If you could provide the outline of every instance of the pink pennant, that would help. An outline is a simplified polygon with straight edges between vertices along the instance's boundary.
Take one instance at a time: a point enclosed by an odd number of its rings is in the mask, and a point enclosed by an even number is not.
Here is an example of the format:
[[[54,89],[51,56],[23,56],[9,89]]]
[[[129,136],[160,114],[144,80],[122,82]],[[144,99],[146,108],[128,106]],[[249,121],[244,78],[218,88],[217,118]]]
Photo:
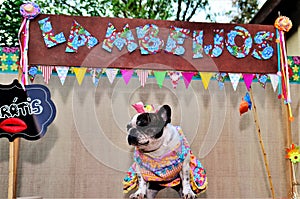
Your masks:
[[[183,77],[186,88],[188,88],[189,85],[194,75],[194,72],[181,72],[181,73]]]
[[[52,71],[54,67],[55,66],[40,66],[44,79],[45,83],[48,84],[50,78],[52,73]]]
[[[244,73],[246,74],[242,74],[243,76],[244,81],[248,91],[250,90],[251,85],[254,78],[254,74],[250,74]]]
[[[126,86],[129,82],[133,74],[134,70],[128,70],[122,69],[124,70],[120,70],[124,80],[126,84]]]
[[[139,78],[140,84],[141,82],[142,87],[144,87],[147,79],[148,78],[148,74],[149,74],[148,70],[137,70],[136,72]]]

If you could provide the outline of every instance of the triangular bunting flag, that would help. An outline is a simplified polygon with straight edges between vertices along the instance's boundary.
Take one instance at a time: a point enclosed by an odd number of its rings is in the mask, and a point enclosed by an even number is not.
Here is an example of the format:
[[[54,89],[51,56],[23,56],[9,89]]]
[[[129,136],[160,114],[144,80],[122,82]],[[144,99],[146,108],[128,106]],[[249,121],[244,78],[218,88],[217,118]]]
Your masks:
[[[224,84],[225,80],[228,75],[227,73],[217,73],[215,79],[216,77],[216,79],[218,82],[219,88],[222,89],[224,88]]]
[[[238,85],[241,75],[240,73],[228,73],[229,77],[233,87],[233,88],[235,92]]]
[[[148,70],[137,70],[136,72],[139,78],[139,80],[141,84],[142,87],[144,87],[147,79],[148,78],[148,74],[149,74]]]
[[[38,72],[38,67],[36,66],[29,66],[28,75],[29,78],[32,84],[33,80],[34,82],[35,77]]]
[[[159,87],[162,88],[164,79],[165,79],[166,71],[154,71],[154,75],[157,81]]]
[[[61,66],[55,66],[56,71],[58,76],[60,80],[62,85],[63,85],[67,76],[68,70],[69,72],[69,67]]]
[[[108,68],[106,70],[106,74],[108,78],[110,83],[112,84],[119,70],[120,69]]]
[[[170,71],[169,73],[168,71],[169,78],[170,76],[171,82],[172,84],[174,89],[176,89],[181,76],[181,72],[175,71]]]
[[[73,67],[74,72],[79,85],[81,85],[85,75],[87,68],[85,67]]]
[[[120,70],[126,85],[128,84],[133,74],[134,70],[127,70],[123,69],[121,70]]]
[[[264,74],[256,74],[256,77],[260,85],[264,88],[265,88],[267,82],[268,76]]]
[[[99,81],[100,77],[102,73],[102,68],[91,68],[90,71],[90,75],[91,75],[94,86],[96,86],[97,88]]]
[[[52,71],[54,67],[55,66],[40,66],[44,79],[45,83],[48,84],[50,78],[52,73]]]
[[[200,72],[200,74],[204,88],[205,88],[206,91],[208,87],[208,86],[212,76],[213,76],[214,73],[210,72]]]
[[[254,76],[254,74],[250,74],[247,73],[243,74],[243,78],[247,89],[249,92]]]
[[[276,74],[268,74],[268,75],[270,78],[271,83],[274,91],[275,92],[278,86],[279,80],[279,76]]]
[[[188,88],[189,85],[195,73],[193,72],[181,72],[181,73],[183,77],[186,88]]]

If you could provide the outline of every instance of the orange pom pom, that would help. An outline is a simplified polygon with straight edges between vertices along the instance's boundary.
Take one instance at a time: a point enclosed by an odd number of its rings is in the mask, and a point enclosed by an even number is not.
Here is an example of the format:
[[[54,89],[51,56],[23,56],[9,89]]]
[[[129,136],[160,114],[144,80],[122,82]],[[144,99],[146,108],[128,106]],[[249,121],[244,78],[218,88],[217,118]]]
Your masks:
[[[285,16],[282,16],[278,17],[275,21],[274,26],[279,30],[287,32],[292,28],[292,21],[287,17]]]
[[[240,102],[239,112],[240,110],[240,115],[241,115],[246,112],[248,111],[249,104],[248,103],[248,102],[243,99],[242,100],[241,104]]]

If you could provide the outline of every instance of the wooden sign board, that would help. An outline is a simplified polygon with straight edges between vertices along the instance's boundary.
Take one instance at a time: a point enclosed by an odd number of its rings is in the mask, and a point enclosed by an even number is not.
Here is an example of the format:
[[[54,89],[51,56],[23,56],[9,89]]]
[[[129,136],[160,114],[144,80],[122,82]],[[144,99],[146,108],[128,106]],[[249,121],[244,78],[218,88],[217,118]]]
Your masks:
[[[239,24],[201,23],[191,22],[114,18],[50,15],[41,14],[30,22],[29,55],[29,65],[71,66],[97,67],[106,68],[137,69],[168,70],[206,72],[259,73],[277,73],[277,53],[275,27],[267,25]]]

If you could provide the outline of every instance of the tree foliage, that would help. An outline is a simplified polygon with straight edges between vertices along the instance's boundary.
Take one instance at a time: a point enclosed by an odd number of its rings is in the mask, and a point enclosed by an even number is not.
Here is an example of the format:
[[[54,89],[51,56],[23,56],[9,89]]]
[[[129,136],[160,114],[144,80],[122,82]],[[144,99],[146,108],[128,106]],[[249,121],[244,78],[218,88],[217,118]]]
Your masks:
[[[208,0],[131,0],[34,0],[40,7],[42,13],[49,14],[64,14],[69,15],[92,16],[105,16],[110,17],[133,18],[158,19],[165,20],[170,19],[188,21],[198,12],[208,4]],[[17,35],[19,27],[21,23],[21,17],[19,11],[20,6],[27,1],[21,0],[5,0],[3,4],[0,7],[0,46],[14,46],[18,45],[18,37]]]
[[[19,13],[19,9],[22,4],[22,1],[18,0],[12,1],[14,0],[9,0],[0,5],[0,46],[17,46],[18,44],[18,38],[17,36],[18,32],[21,22],[21,18]]]
[[[100,1],[96,0],[90,0],[92,1],[84,0],[35,0],[34,2],[38,4],[41,8],[41,12],[47,14],[65,14],[69,15],[90,16],[105,16],[108,11],[105,4]],[[22,18],[20,12],[20,7],[23,3],[28,2],[25,0],[5,0],[0,6],[0,46],[18,46],[18,32],[21,22]]]
[[[248,23],[254,16],[258,11],[259,9],[258,1],[256,0],[233,0],[232,4],[235,9],[236,7],[237,12],[235,13],[229,12],[228,15],[231,15],[232,19],[231,22],[234,23]]]
[[[111,6],[111,11],[115,17],[128,18],[138,18],[155,19],[159,19],[164,20],[171,19],[183,21],[190,21],[195,14],[199,11],[204,9],[208,4],[208,0],[196,0],[198,1],[192,0],[105,0],[106,3]]]
[[[35,0],[34,2],[40,6],[42,14],[60,14],[86,16],[95,16],[129,18],[141,18],[150,19],[171,20],[190,21],[201,11],[209,9],[208,0]],[[5,0],[0,6],[0,46],[18,46],[18,32],[22,18],[19,10],[21,5],[28,1],[22,0]],[[232,22],[240,23],[247,22],[258,10],[257,0],[232,0],[234,6],[238,9],[237,13],[228,12],[226,15],[232,17]],[[208,17],[212,15],[209,12]]]

